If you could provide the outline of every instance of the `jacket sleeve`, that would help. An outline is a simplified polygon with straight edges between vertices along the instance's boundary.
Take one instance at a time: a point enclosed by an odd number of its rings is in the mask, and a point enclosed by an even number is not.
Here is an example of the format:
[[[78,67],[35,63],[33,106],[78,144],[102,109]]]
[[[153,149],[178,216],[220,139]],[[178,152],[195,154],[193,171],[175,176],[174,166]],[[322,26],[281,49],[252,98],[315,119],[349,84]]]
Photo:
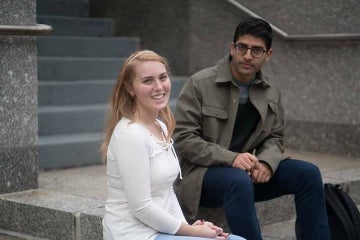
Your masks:
[[[279,97],[277,104],[271,109],[276,112],[276,117],[273,124],[271,129],[264,141],[263,141],[257,146],[255,146],[256,150],[256,155],[258,159],[267,163],[271,167],[273,174],[277,168],[280,161],[288,157],[284,157],[284,133],[285,123],[283,107],[282,106],[280,92]]]
[[[176,127],[174,133],[174,146],[181,159],[200,166],[214,166],[218,165],[231,166],[233,161],[238,153],[232,152],[221,146],[204,138],[202,128],[202,120],[203,116],[202,111],[202,89],[197,88],[196,81],[191,77],[185,84],[177,100],[177,106],[175,114],[176,122]]]

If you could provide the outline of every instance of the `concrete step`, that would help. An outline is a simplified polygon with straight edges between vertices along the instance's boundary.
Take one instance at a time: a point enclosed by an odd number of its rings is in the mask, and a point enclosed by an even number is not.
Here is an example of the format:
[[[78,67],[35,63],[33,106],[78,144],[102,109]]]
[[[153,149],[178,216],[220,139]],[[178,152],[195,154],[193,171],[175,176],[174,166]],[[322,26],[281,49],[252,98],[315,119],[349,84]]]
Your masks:
[[[44,37],[37,37],[38,45],[38,56],[44,57],[48,56],[53,57],[66,57],[70,56],[83,57],[122,57],[130,55],[134,51],[140,47],[140,39],[135,37],[110,37],[106,38],[94,37],[73,37],[51,36]]]
[[[261,228],[263,240],[296,240],[294,225],[295,227],[295,219],[291,219],[291,220],[279,222],[268,224],[262,225]]]
[[[46,81],[47,82],[40,81],[38,84],[38,102],[39,106],[50,105],[70,105],[91,104],[106,103],[109,99],[115,80],[99,80],[83,81],[79,80],[79,81],[64,82],[60,82]]]
[[[96,104],[92,105],[79,105],[57,106],[43,106],[39,108],[38,118],[39,130],[39,135],[41,136],[45,135],[64,134],[78,133],[89,132],[102,132],[104,125],[105,114],[106,108],[106,104]]]
[[[102,132],[104,124],[106,105],[108,101],[114,82],[113,80],[95,80],[91,81],[57,82],[39,82],[39,114],[38,114],[40,142],[39,167],[43,169],[68,167],[76,165],[90,165],[99,162],[99,154],[97,151],[100,145],[97,134],[94,142],[92,132]],[[175,76],[172,79],[172,90],[170,104],[172,110],[175,111],[176,98],[187,77]],[[89,131],[91,137],[86,137]],[[67,154],[60,154],[64,152]]]
[[[115,80],[103,79],[105,80],[94,80],[86,81],[88,80],[70,81],[39,81],[38,86],[38,100],[39,106],[50,105],[71,105],[90,104],[107,103],[109,99]],[[178,95],[183,85],[187,79],[187,77],[175,76],[171,78],[172,86],[171,97],[174,101],[171,102],[174,104]]]
[[[102,239],[102,229],[101,222],[104,212],[104,201],[106,197],[106,178],[105,171],[107,167],[103,164],[91,166],[39,172],[39,189],[21,192],[0,195],[0,228],[12,233],[20,233],[50,239]],[[347,184],[350,189],[350,194],[356,203],[360,205],[360,158],[353,158],[344,156],[288,150],[287,153],[298,159],[305,159],[318,165],[322,173],[324,182],[341,183]],[[255,205],[260,219],[269,219],[269,222],[261,221],[263,240],[295,240],[294,225],[294,217],[289,217],[288,212],[282,209],[293,209],[293,202],[291,197],[284,199],[276,199],[271,202],[264,202],[263,206]],[[216,223],[224,226],[223,220],[219,214]],[[263,212],[262,208],[267,210]]]
[[[45,24],[52,26],[53,30],[52,35],[55,36],[82,36],[105,37],[113,37],[113,20],[108,18],[98,18],[76,17],[59,16],[43,15],[38,15],[37,18],[38,23]]]
[[[102,162],[101,157],[99,150],[100,145],[103,138],[103,134],[99,132],[93,133],[84,133],[60,135],[42,136],[39,137],[39,168],[42,169],[67,168],[70,167],[91,165],[98,164]]]
[[[79,0],[75,0],[71,1],[67,0],[36,0],[37,4],[36,6],[37,14],[46,15],[72,16],[76,16],[81,17],[89,16],[89,12],[90,8],[89,5],[89,1]]]
[[[39,127],[39,136],[45,135],[62,134],[80,132],[91,132],[102,131],[104,124],[104,119],[106,107],[112,89],[114,84],[113,80],[93,81],[63,82],[39,82],[39,111],[38,115]],[[170,104],[171,109],[175,110],[176,98],[182,86],[185,81],[180,77],[172,79],[172,90]],[[66,105],[61,105],[63,103]]]
[[[103,200],[94,199],[48,190],[38,189],[15,193],[2,195],[0,197],[0,208],[2,213],[0,217],[0,225],[2,229],[6,229],[8,234],[15,233],[21,233],[23,238],[34,237],[43,239],[90,240],[102,239],[101,218],[103,214],[104,208]]]
[[[115,79],[117,76],[119,70],[125,59],[123,58],[97,58],[75,57],[38,57],[38,79],[41,81],[66,81],[106,79]]]

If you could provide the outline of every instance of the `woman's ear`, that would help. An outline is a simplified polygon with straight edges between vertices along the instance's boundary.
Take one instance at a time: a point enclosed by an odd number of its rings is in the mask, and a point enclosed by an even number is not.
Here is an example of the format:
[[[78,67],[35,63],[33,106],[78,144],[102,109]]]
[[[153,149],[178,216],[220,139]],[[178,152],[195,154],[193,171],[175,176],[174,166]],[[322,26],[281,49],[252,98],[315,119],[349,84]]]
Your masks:
[[[135,95],[133,90],[131,85],[130,87],[127,83],[126,85],[126,89],[130,96],[133,97],[135,96],[133,95]]]

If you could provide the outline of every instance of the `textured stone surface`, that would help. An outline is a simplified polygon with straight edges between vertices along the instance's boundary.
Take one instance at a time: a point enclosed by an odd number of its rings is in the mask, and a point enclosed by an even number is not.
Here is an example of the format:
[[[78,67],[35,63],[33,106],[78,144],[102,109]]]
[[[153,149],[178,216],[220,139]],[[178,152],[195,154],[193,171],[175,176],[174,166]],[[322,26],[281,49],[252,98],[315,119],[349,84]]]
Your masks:
[[[273,81],[279,86],[282,92],[282,99],[288,123],[286,131],[286,142],[289,147],[301,150],[316,151],[356,156],[360,156],[360,149],[357,144],[360,134],[360,94],[360,90],[358,65],[360,61],[360,41],[350,41],[286,42],[278,37],[273,40],[273,57],[265,68],[265,72],[273,77]]]
[[[3,240],[23,240],[26,238],[22,238],[9,235],[4,233],[0,233],[0,239]]]
[[[77,196],[88,197],[92,198],[97,199],[105,200],[106,196],[106,164],[101,164],[103,165],[98,165],[82,167],[65,169],[60,170],[55,170],[43,171],[39,172],[39,187],[45,189],[52,190],[57,189],[64,193],[69,194],[76,193]],[[92,181],[96,178],[96,182]]]
[[[0,36],[0,146],[0,193],[25,190],[31,188],[37,187],[37,151],[36,147],[38,139],[37,110],[37,46],[35,37],[17,36]],[[19,1],[1,0],[0,17],[0,24],[7,25],[36,25],[36,20],[35,11],[36,1],[30,0]]]
[[[38,152],[35,147],[20,147],[17,148],[0,149],[0,193],[6,193],[24,190],[30,189],[37,188],[38,179],[37,166]]]
[[[155,50],[169,59],[172,67],[172,72],[176,74],[180,74],[187,71],[188,61],[187,55],[188,43],[188,9],[188,1],[179,0],[167,1],[157,0],[153,1],[139,0],[141,1],[124,0],[120,1],[116,0],[90,0],[91,6],[90,12],[91,16],[101,17],[105,16],[114,19],[115,27],[115,35],[120,36],[133,36],[140,37],[141,41],[141,48]]]
[[[298,121],[288,120],[287,122],[285,143],[286,147],[294,149],[310,151],[321,152],[354,156],[360,157],[359,141],[360,137],[360,124],[355,125],[310,121],[305,120],[303,121]]]
[[[313,41],[297,42],[285,41],[277,37],[273,43],[273,55],[265,69],[267,73],[272,76],[283,92],[283,101],[286,114],[288,119],[319,122],[340,123],[355,125],[360,123],[360,116],[358,113],[360,110],[360,86],[359,82],[360,76],[360,71],[358,71],[358,66],[360,62],[360,41]]]
[[[0,25],[35,25],[36,21],[36,1],[30,0],[17,1],[9,0],[1,0],[0,17]]]
[[[41,208],[31,205],[25,204],[21,204],[14,202],[0,199],[0,208],[2,212],[0,219],[0,227],[11,231],[25,233],[34,236],[47,238],[52,235],[52,239],[74,239],[74,219],[71,213],[67,212],[50,210],[51,209]]]
[[[360,23],[360,15],[355,13],[360,13],[360,5],[358,1],[350,0],[334,0],[328,1],[306,0],[301,1],[285,0],[273,0],[267,1],[255,0],[238,0],[236,1],[245,6],[258,15],[272,22],[273,24],[289,34],[316,34],[321,33],[325,34],[334,33],[360,33],[360,25],[355,23]],[[269,11],[270,8],[275,10]]]
[[[98,240],[103,238],[103,230],[102,226],[103,210],[101,215],[101,213],[95,214],[81,214],[80,217],[80,223],[81,229],[80,227],[81,235],[81,239],[92,240]]]
[[[294,225],[295,227],[295,219],[290,219],[292,220],[287,221],[269,224],[261,226],[261,228],[263,240],[296,240]]]
[[[35,37],[22,37],[0,36],[0,126],[0,144],[1,148],[5,148],[34,145],[37,143],[37,71],[36,42]]]
[[[0,228],[10,231],[18,232],[38,237],[53,239],[75,239],[76,231],[75,216],[81,213],[92,215],[84,218],[83,224],[89,226],[89,219],[92,221],[97,220],[96,222],[98,225],[104,210],[104,201],[95,199],[66,194],[59,192],[40,189],[0,195],[0,224]]]

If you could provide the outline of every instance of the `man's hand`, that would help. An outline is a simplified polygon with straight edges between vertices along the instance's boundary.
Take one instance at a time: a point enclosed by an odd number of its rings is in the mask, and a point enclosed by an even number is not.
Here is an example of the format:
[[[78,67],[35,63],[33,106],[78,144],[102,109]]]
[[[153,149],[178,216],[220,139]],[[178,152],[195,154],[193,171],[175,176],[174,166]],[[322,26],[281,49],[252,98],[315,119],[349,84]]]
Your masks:
[[[237,155],[232,164],[233,167],[239,168],[249,173],[250,176],[251,172],[258,168],[259,162],[257,158],[253,155],[249,153],[241,153]]]
[[[253,178],[254,183],[264,183],[269,181],[271,177],[272,173],[271,169],[268,164],[267,164],[263,162],[259,162],[258,164],[258,168],[254,169],[252,169],[251,174],[252,180]]]

